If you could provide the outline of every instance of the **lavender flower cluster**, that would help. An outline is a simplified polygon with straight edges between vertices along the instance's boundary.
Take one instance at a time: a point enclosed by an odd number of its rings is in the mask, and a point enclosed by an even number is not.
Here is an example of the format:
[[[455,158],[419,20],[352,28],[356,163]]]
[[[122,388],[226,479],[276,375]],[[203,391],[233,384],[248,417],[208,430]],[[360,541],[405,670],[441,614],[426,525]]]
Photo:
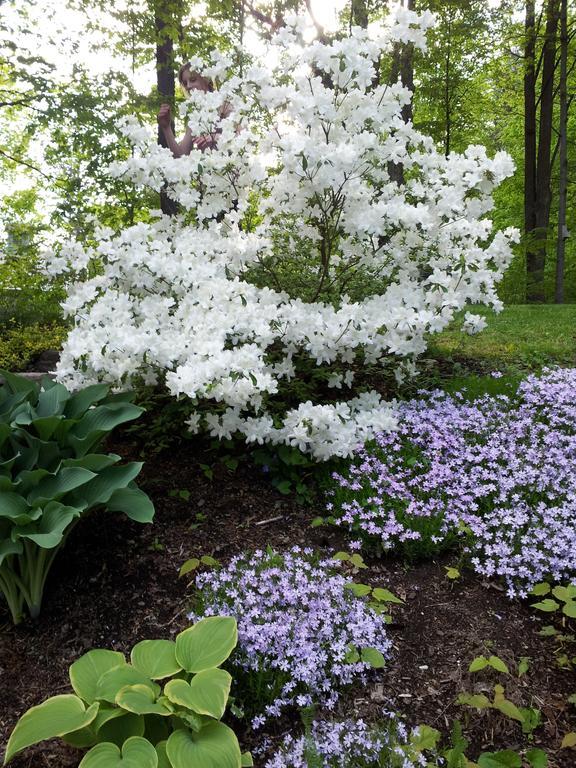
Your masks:
[[[391,644],[386,635],[384,619],[373,611],[364,600],[356,597],[345,586],[348,580],[334,570],[339,566],[335,561],[319,560],[311,550],[296,547],[285,553],[259,550],[252,554],[234,557],[225,568],[199,575],[196,580],[202,608],[195,617],[224,614],[236,617],[238,624],[238,645],[232,661],[236,668],[233,676],[242,681],[243,704],[253,716],[252,725],[258,729],[269,717],[276,717],[287,707],[294,705],[302,707],[321,702],[324,707],[333,708],[343,687],[357,680],[364,680],[370,664],[350,659],[350,651],[368,647],[375,648],[387,658]]]
[[[363,720],[349,720],[341,722],[314,721],[309,735],[296,738],[290,735],[286,736],[280,748],[272,758],[266,763],[265,768],[310,768],[314,766],[321,768],[379,768],[384,765],[393,768],[413,768],[426,762],[414,762],[406,753],[404,747],[407,740],[407,731],[402,723],[391,716],[389,722],[380,726],[367,726]]]
[[[361,449],[347,475],[334,474],[336,482],[328,508],[338,524],[389,549],[399,543],[421,538],[425,534],[437,542],[452,534],[464,536],[474,569],[485,577],[501,576],[507,583],[509,595],[524,595],[534,584],[546,578],[565,581],[576,574],[576,369],[546,370],[541,377],[530,376],[521,383],[516,396],[486,396],[467,403],[460,393],[452,397],[436,390],[399,406],[399,430],[378,435],[375,447]]]

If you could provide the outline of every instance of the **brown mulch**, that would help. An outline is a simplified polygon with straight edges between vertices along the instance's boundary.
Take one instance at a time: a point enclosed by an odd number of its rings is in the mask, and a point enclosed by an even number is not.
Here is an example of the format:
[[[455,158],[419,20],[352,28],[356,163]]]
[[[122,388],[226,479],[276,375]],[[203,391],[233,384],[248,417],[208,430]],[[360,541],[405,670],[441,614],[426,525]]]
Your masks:
[[[100,513],[83,521],[75,528],[55,564],[47,584],[41,619],[14,627],[0,602],[0,755],[17,718],[29,707],[68,689],[67,667],[80,655],[93,647],[107,647],[126,652],[142,638],[173,637],[186,626],[191,590],[187,577],[178,579],[178,571],[185,559],[208,553],[223,561],[239,551],[270,545],[279,548],[306,544],[332,552],[346,547],[340,532],[310,526],[310,520],[323,510],[307,509],[278,494],[257,471],[242,465],[233,473],[218,464],[210,481],[198,464],[211,462],[186,443],[146,462],[139,481],[156,503],[156,520],[152,526],[141,526],[118,516]],[[445,566],[455,564],[449,556],[439,560],[407,565],[396,559],[367,561],[371,567],[353,576],[356,580],[386,587],[405,600],[403,606],[394,606],[389,630],[394,646],[394,660],[366,688],[353,690],[344,700],[341,713],[376,718],[383,709],[398,711],[410,725],[425,723],[448,733],[455,718],[462,722],[473,756],[484,750],[540,746],[550,754],[549,768],[569,768],[576,765],[575,750],[559,750],[563,734],[576,729],[576,710],[565,699],[576,690],[574,671],[557,666],[558,642],[538,636],[538,629],[549,621],[549,616],[540,617],[522,603],[510,601],[498,585],[484,583],[470,573],[453,582],[446,578]],[[541,709],[542,721],[530,742],[515,722],[494,711],[481,712],[457,705],[454,700],[464,691],[492,695],[494,683],[505,685],[506,695],[518,705]],[[56,741],[31,747],[12,761],[13,768],[73,768],[82,754]],[[511,675],[486,672],[468,674],[469,661],[479,655],[497,655],[510,667]],[[127,457],[137,455],[136,446],[126,442],[109,447]],[[516,672],[521,657],[529,657],[529,670],[520,678]],[[169,493],[181,490],[191,492],[187,501]],[[248,747],[254,741],[249,733],[238,734]]]

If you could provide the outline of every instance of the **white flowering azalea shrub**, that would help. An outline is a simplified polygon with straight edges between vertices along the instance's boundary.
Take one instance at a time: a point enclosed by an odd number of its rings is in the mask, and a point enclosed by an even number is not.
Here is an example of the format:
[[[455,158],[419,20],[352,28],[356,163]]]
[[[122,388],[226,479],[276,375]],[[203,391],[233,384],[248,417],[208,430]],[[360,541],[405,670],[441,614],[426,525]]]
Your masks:
[[[65,311],[76,319],[59,366],[59,379],[74,388],[100,380],[125,388],[139,382],[164,385],[176,397],[189,397],[194,407],[189,428],[223,438],[242,433],[248,442],[288,444],[321,459],[348,455],[374,432],[394,428],[394,412],[376,392],[353,391],[355,370],[366,364],[392,365],[400,376],[426,348],[427,335],[441,330],[470,302],[500,307],[495,288],[510,260],[515,230],[493,233],[489,213],[495,186],[513,171],[511,159],[502,152],[489,159],[483,147],[471,146],[463,155],[442,156],[430,140],[402,121],[401,110],[411,96],[399,83],[392,86],[377,84],[378,61],[397,40],[422,46],[432,16],[403,10],[376,34],[355,28],[348,38],[304,44],[305,20],[295,17],[275,36],[262,62],[230,77],[227,58],[217,55],[203,73],[224,81],[214,93],[193,92],[182,109],[193,135],[213,133],[218,147],[176,159],[156,144],[152,131],[129,122],[125,127],[135,146],[133,157],[111,169],[119,177],[159,190],[163,187],[180,205],[180,214],[172,219],[160,216],[117,233],[102,229],[97,247],[69,244],[52,261],[52,271],[67,274],[70,281]],[[323,398],[311,388],[297,398],[286,394],[295,381],[311,378],[325,383]],[[480,330],[478,316],[466,315],[467,330]],[[225,104],[232,108],[228,117],[218,117]]]

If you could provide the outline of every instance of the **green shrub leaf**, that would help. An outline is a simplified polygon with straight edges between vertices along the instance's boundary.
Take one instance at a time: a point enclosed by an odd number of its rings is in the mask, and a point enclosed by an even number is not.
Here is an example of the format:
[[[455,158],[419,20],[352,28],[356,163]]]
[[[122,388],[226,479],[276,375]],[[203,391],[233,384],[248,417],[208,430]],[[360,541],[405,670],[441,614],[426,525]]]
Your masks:
[[[191,673],[196,673],[219,666],[227,659],[237,643],[237,629],[236,620],[232,617],[215,616],[205,618],[179,634],[176,640],[176,657],[182,668]]]
[[[11,735],[6,749],[5,762],[11,760],[13,756],[25,748],[44,740],[60,736],[87,726],[95,719],[98,711],[98,704],[93,704],[87,710],[83,701],[73,694],[65,694],[50,698],[41,704],[30,709],[20,718]]]
[[[383,588],[378,587],[373,589],[372,594],[373,598],[380,602],[388,602],[398,604],[403,604],[404,601],[393,594],[390,590]]]
[[[184,730],[178,730],[171,734],[166,745],[166,752],[173,768],[218,768],[241,768],[241,751],[236,737],[233,731],[221,722],[214,722],[207,725],[198,733],[191,733]]]
[[[183,669],[176,659],[176,646],[175,642],[168,640],[160,639],[158,640],[145,640],[140,642],[134,646],[131,652],[131,662],[134,667],[146,675],[151,679],[161,679],[175,674]]]
[[[158,768],[158,757],[155,749],[151,743],[142,737],[134,736],[126,740],[121,750],[115,745],[107,742],[96,745],[87,753],[79,764],[79,768]]]
[[[551,612],[555,611],[559,608],[559,604],[555,600],[551,599],[545,599],[545,600],[532,604],[532,607],[545,612]]]

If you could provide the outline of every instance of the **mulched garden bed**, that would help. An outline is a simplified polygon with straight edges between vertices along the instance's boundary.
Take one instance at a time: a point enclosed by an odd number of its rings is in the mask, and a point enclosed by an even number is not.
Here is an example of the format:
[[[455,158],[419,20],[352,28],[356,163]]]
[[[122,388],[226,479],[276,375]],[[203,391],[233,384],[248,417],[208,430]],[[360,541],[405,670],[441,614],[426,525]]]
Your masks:
[[[153,526],[140,526],[115,515],[99,513],[77,525],[49,576],[41,619],[12,627],[4,606],[0,603],[0,743],[4,746],[17,718],[29,707],[68,689],[68,666],[83,653],[94,647],[107,647],[126,652],[142,638],[173,637],[189,624],[186,615],[192,599],[189,577],[178,578],[179,567],[190,557],[210,554],[224,562],[235,553],[268,545],[281,549],[297,544],[322,548],[328,553],[347,547],[340,531],[310,527],[310,520],[323,510],[308,509],[277,493],[256,471],[242,465],[233,473],[218,464],[210,481],[198,464],[211,461],[186,443],[147,460],[138,482],[156,503],[156,520]],[[355,580],[386,587],[405,600],[404,606],[394,606],[390,631],[395,657],[368,687],[354,689],[343,699],[342,714],[356,714],[375,719],[383,709],[399,711],[410,725],[425,723],[448,733],[455,718],[462,720],[473,757],[483,750],[516,748],[525,743],[519,724],[494,711],[481,713],[455,704],[459,692],[491,693],[496,682],[503,683],[507,697],[522,706],[532,706],[542,711],[542,725],[534,732],[533,743],[549,752],[549,768],[568,768],[575,763],[573,750],[559,750],[563,734],[576,728],[576,709],[565,702],[576,689],[573,670],[559,668],[556,658],[557,641],[536,634],[550,617],[536,614],[526,605],[508,600],[498,584],[484,583],[471,574],[450,582],[444,566],[455,564],[455,555],[439,559],[410,565],[394,558],[366,562],[372,567],[354,576]],[[30,748],[11,762],[13,768],[76,767],[81,753],[55,741]],[[510,668],[512,675],[468,674],[469,661],[480,655],[498,655]],[[138,457],[138,446],[127,440],[108,447],[126,457]],[[252,733],[242,733],[235,724],[242,745],[248,748],[256,743]],[[519,678],[516,672],[521,657],[530,657],[529,671]],[[296,724],[285,721],[277,726],[277,733]],[[190,491],[187,501],[169,492]]]

